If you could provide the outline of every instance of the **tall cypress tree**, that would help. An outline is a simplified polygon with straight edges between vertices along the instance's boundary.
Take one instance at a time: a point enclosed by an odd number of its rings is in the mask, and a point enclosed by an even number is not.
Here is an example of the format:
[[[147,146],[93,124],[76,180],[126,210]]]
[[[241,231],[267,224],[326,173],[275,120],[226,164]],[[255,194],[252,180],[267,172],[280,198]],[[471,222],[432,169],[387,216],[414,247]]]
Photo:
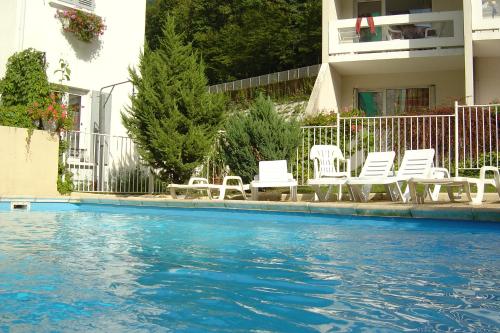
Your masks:
[[[162,176],[166,181],[182,182],[189,178],[195,168],[200,165],[206,153],[213,143],[213,139],[221,121],[224,107],[224,98],[220,95],[209,94],[207,88],[208,83],[204,71],[204,66],[198,54],[193,51],[191,44],[185,44],[182,35],[176,33],[174,18],[168,17],[163,28],[163,36],[159,41],[158,49],[152,50],[146,46],[140,57],[139,69],[130,69],[130,77],[137,90],[136,94],[131,97],[131,105],[122,116],[124,124],[135,143],[141,156],[153,168],[160,170]]]

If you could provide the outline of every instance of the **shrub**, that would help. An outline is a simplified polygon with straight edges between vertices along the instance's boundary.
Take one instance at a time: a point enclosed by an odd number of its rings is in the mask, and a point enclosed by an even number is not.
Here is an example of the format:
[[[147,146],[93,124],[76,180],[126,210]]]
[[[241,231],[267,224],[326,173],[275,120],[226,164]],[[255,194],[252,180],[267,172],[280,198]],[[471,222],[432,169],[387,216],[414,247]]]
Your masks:
[[[34,128],[33,122],[29,114],[27,106],[18,105],[20,106],[0,106],[0,126],[5,126],[25,128]]]
[[[209,93],[207,89],[207,80],[204,73],[204,66],[190,44],[184,45],[182,36],[175,33],[175,23],[171,17],[166,22],[159,48],[153,51],[146,47],[140,58],[139,71],[130,70],[131,80],[136,88],[137,94],[131,96],[131,106],[122,117],[125,127],[137,146],[141,156],[151,167],[160,171],[162,178],[168,181],[182,182],[188,179],[196,167],[200,166],[213,143],[213,139],[219,127],[225,106],[223,96]]]
[[[226,133],[222,149],[223,149],[225,159],[232,172],[242,177],[245,182],[251,181],[254,175],[258,174],[258,162],[262,160],[278,160],[285,159],[290,161],[299,143],[299,135],[300,131],[298,123],[294,121],[288,121],[282,116],[277,113],[271,100],[259,94],[248,113],[238,115],[231,118],[226,127]]]
[[[104,34],[106,27],[101,17],[93,14],[74,9],[69,9],[67,10],[58,10],[55,16],[60,21],[65,32],[69,32],[75,35],[77,39],[88,43],[99,36]]]
[[[64,130],[71,130],[73,127],[73,117],[72,119],[73,112],[65,104],[61,103],[60,99],[57,93],[50,93],[49,97],[44,99],[40,102],[33,102],[28,108],[28,113],[32,120],[40,124],[41,122],[40,128],[42,127],[47,130],[51,130],[59,133]]]
[[[36,101],[39,101],[49,95],[50,87],[46,73],[46,66],[44,58],[44,53],[30,48],[14,54],[8,59],[5,76],[2,80],[0,86],[0,90],[2,105],[6,106],[23,105],[28,105]]]

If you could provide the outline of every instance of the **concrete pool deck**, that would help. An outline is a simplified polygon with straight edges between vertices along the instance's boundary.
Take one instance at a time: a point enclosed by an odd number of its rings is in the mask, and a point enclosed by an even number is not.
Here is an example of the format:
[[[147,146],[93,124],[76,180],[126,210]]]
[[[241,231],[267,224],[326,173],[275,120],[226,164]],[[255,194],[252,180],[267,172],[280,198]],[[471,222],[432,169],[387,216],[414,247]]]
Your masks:
[[[299,202],[279,201],[224,200],[186,199],[173,199],[167,195],[121,195],[76,193],[70,196],[46,197],[6,196],[0,198],[0,202],[13,201],[45,202],[122,205],[149,207],[180,208],[209,208],[293,212],[357,216],[399,217],[406,218],[421,218],[476,221],[489,221],[500,222],[500,201],[497,194],[485,194],[486,202],[478,206],[463,202],[449,202],[446,195],[442,194],[442,201],[435,203],[428,203],[421,205],[405,204],[383,200],[364,203],[356,203],[347,201],[337,202],[313,202],[311,195],[299,195]]]

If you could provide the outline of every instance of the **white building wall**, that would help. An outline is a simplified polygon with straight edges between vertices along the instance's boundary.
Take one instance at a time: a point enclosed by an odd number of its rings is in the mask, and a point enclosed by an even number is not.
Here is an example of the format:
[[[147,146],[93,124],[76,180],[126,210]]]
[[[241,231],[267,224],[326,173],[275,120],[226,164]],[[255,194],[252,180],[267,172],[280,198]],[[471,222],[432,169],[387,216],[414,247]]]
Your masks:
[[[64,83],[75,89],[70,91],[83,94],[81,131],[91,131],[90,116],[92,91],[98,91],[104,86],[128,80],[128,67],[137,64],[139,55],[144,43],[145,15],[146,0],[128,1],[125,6],[122,0],[96,0],[94,14],[101,16],[105,21],[107,27],[103,35],[91,43],[81,42],[69,33],[64,33],[61,28],[61,23],[54,16],[57,10],[68,8],[68,4],[55,0],[1,0],[0,11],[0,20],[2,27],[0,66],[0,76],[4,76],[5,66],[5,58],[15,52],[31,47],[46,53],[48,65],[47,73],[51,82],[59,82],[59,76],[53,72],[59,68],[59,59],[63,59],[68,63],[71,70],[71,80]],[[128,101],[128,96],[131,91],[131,85],[128,85],[129,91],[112,97],[112,119],[111,134],[118,133],[123,134],[124,130],[118,116],[124,106]],[[15,31],[22,31],[21,35],[17,37],[19,43],[13,48],[14,43],[4,36],[15,35]],[[15,16],[24,17],[24,29],[21,21],[13,22]],[[21,13],[14,15],[14,4],[17,3],[18,9]],[[24,12],[22,4],[26,5]]]
[[[464,74],[462,69],[455,71],[429,72],[407,73],[345,76],[342,77],[341,96],[341,109],[354,107],[354,89],[366,89],[370,90],[387,89],[426,87],[435,86],[436,106],[451,106],[455,100],[459,100],[463,98],[464,94]]]
[[[17,49],[18,35],[18,20],[20,20],[18,7],[21,2],[14,0],[0,0],[0,32],[1,30],[0,39],[0,79],[5,75],[5,64],[12,53]]]
[[[475,81],[475,104],[488,104],[493,102],[497,104],[500,103],[500,57],[488,58],[474,58]]]

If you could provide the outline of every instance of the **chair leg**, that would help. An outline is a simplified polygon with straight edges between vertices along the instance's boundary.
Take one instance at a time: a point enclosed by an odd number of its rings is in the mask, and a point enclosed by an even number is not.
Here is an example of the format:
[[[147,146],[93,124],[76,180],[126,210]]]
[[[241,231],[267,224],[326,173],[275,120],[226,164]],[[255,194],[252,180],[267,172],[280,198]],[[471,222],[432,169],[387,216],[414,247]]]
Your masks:
[[[226,187],[224,186],[223,185],[220,189],[219,193],[218,200],[223,200],[225,199],[226,191]]]
[[[291,197],[292,201],[297,201],[297,186],[292,186],[291,188],[290,186]]]
[[[484,194],[485,184],[484,182],[480,182],[476,183],[477,188],[477,192],[475,197],[472,199],[471,200],[470,186],[468,183],[464,186],[466,186],[466,193],[469,199],[472,203],[474,205],[481,205],[483,201]]]
[[[259,200],[258,199],[258,188],[254,187],[251,187],[251,199],[255,201]]]
[[[315,192],[314,202],[315,201],[323,201],[324,199],[323,195],[321,191],[321,186],[319,185],[314,185],[312,186]]]
[[[421,203],[418,200],[418,196],[416,188],[416,183],[412,182],[408,182],[408,186],[410,194],[411,201],[415,204]]]

